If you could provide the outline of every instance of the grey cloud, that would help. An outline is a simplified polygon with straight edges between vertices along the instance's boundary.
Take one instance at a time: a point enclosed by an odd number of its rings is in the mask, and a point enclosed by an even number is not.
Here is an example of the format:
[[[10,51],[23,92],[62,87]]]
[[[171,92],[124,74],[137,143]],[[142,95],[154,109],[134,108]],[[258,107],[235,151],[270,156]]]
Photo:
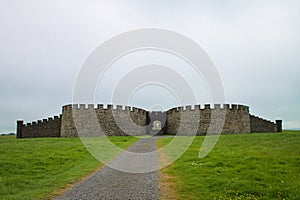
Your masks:
[[[121,32],[144,27],[153,27],[170,29],[186,35],[200,44],[207,52],[219,70],[223,80],[228,103],[241,103],[250,105],[251,112],[273,120],[281,117],[284,121],[284,128],[300,128],[299,107],[300,93],[298,87],[300,83],[298,76],[300,72],[299,64],[300,40],[300,2],[295,0],[285,1],[165,1],[63,1],[25,1],[12,0],[0,2],[0,108],[0,132],[15,132],[15,119],[22,118],[26,121],[38,119],[60,113],[61,105],[72,102],[72,95],[73,85],[82,64],[92,50],[104,41]],[[156,99],[145,101],[137,95],[134,101],[141,106],[155,102]],[[174,62],[174,67],[180,70],[178,66]]]

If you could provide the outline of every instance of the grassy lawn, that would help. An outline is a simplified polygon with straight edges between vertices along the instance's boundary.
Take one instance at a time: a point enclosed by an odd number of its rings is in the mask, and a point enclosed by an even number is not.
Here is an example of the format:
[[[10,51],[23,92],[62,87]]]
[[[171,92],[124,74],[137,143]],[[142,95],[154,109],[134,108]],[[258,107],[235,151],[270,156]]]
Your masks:
[[[183,156],[171,165],[161,171],[167,179],[163,180],[164,185],[170,185],[176,189],[173,192],[178,199],[300,199],[300,131],[285,131],[282,133],[263,133],[236,135],[222,135],[213,150],[203,159],[198,159],[199,150],[204,137],[199,135]],[[157,141],[157,145],[161,147],[170,142],[171,138],[165,138]]]
[[[101,166],[101,163],[92,156],[89,153],[81,142],[79,138],[47,138],[25,139],[16,139],[12,136],[2,136],[0,139],[0,199],[40,199],[49,198],[60,190],[69,184],[78,181],[81,177],[90,173]],[[139,139],[132,137],[120,137],[114,136],[109,138],[112,142],[122,148],[126,148]]]

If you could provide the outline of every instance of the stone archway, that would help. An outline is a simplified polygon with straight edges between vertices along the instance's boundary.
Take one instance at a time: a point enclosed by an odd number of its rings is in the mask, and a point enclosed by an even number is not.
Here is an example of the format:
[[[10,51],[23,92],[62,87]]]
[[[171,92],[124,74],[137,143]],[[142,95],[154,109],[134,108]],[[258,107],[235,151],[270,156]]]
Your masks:
[[[151,112],[147,112],[146,123],[147,124],[146,129],[146,134],[149,135],[163,135],[165,132],[167,128],[166,125],[167,117],[166,112],[160,111],[155,111]]]
[[[152,126],[152,130],[155,130],[160,131],[162,129],[162,125],[161,121],[157,120],[155,120],[154,122],[153,120]]]

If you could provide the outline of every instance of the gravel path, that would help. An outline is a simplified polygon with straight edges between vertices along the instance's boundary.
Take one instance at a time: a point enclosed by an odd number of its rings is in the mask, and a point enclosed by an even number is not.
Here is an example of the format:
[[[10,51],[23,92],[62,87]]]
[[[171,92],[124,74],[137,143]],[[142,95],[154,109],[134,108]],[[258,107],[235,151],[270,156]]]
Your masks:
[[[145,173],[131,173],[119,171],[106,166],[92,175],[92,176],[78,184],[70,190],[57,198],[58,200],[73,199],[159,199],[159,173],[156,171]],[[152,151],[156,151],[155,138],[142,138],[128,149],[131,152],[140,152],[138,153],[153,152],[145,159],[140,157],[130,155],[125,152],[119,155],[116,159],[112,161],[112,164],[118,166],[122,165],[125,168],[129,169],[133,168],[142,170],[148,167],[150,169],[156,167],[158,164],[158,155]]]

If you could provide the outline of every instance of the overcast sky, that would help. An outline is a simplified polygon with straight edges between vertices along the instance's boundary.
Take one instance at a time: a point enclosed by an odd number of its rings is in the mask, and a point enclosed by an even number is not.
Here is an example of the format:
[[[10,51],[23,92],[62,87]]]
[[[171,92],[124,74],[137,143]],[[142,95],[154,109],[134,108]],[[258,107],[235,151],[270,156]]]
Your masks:
[[[26,122],[60,114],[62,105],[72,102],[73,85],[83,63],[92,51],[103,42],[120,33],[140,28],[151,27],[172,30],[187,36],[199,44],[208,54],[218,70],[222,78],[228,103],[239,103],[249,105],[251,113],[272,120],[283,119],[283,128],[300,128],[300,94],[299,90],[300,80],[300,1],[294,0],[272,0],[248,0],[177,1],[160,1],[138,0],[102,1],[34,0],[0,0],[0,133],[15,132],[16,119],[22,119]],[[160,104],[166,107],[174,107],[177,101],[162,101],[168,97],[163,95],[152,95],[146,98],[141,94],[148,91],[145,87],[143,92],[138,91],[129,103],[149,109],[152,104]],[[100,103],[110,103],[104,91],[97,91]],[[143,56],[148,58],[147,52],[142,55],[136,54],[133,59],[143,64]],[[154,90],[158,93],[164,93],[162,88],[155,86],[147,89]],[[108,79],[114,80],[114,75],[108,75]],[[199,103],[206,103],[207,99],[203,98]]]

